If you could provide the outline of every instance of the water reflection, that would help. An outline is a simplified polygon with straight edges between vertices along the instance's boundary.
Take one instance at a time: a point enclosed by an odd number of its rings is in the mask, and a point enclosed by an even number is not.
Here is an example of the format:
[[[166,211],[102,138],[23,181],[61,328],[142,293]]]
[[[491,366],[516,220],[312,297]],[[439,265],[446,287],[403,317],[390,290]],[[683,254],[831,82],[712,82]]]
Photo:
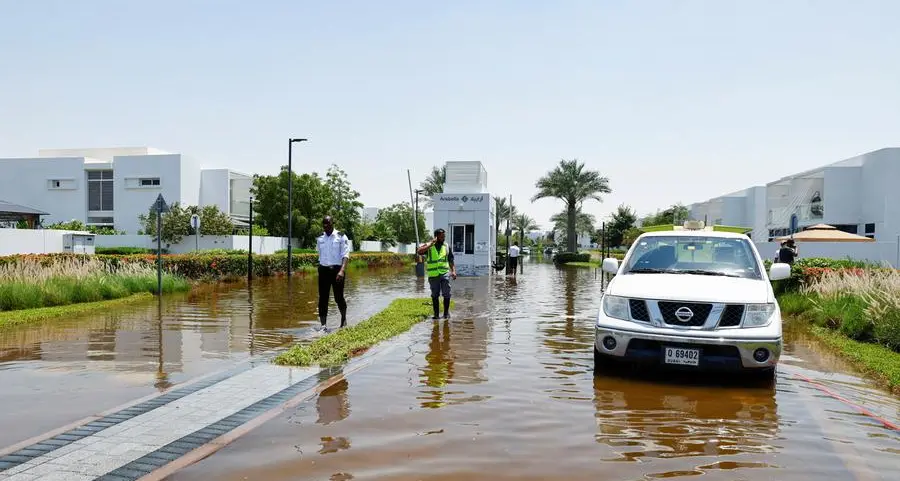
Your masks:
[[[656,379],[652,382],[608,376],[597,376],[594,380],[594,402],[597,427],[596,441],[613,448],[618,456],[604,461],[638,461],[643,458],[668,458],[690,456],[721,456],[750,453],[775,453],[781,448],[773,443],[779,434],[779,419],[774,389],[748,389],[705,386],[685,386]]]
[[[326,425],[346,419],[350,414],[350,405],[347,392],[349,385],[347,379],[344,378],[322,391],[317,398],[316,405],[318,416],[316,423]]]

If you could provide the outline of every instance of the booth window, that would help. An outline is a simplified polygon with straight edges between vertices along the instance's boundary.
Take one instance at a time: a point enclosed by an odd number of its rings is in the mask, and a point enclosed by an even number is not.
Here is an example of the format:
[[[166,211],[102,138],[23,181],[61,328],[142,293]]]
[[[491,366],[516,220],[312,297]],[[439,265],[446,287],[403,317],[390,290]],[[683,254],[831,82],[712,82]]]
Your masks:
[[[474,224],[466,224],[462,225],[452,225],[452,250],[454,253],[465,254],[474,254]]]

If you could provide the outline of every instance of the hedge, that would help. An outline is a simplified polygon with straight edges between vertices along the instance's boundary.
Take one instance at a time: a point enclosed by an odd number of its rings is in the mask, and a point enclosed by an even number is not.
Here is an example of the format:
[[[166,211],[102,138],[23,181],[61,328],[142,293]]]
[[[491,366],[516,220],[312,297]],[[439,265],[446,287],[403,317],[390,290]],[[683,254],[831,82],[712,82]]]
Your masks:
[[[800,258],[792,266],[790,278],[778,281],[773,281],[773,286],[775,290],[776,294],[799,291],[801,287],[825,272],[838,270],[859,269],[883,269],[884,267],[879,264],[849,259],[815,258]],[[767,272],[773,263],[767,258],[764,262]]]
[[[202,253],[195,254],[163,254],[162,258],[164,270],[191,279],[203,279],[240,276],[244,278],[247,274],[248,259],[246,255],[210,255]],[[157,257],[153,255],[100,255],[84,256],[76,254],[44,254],[40,255],[0,256],[0,266],[10,263],[15,263],[22,259],[38,260],[42,266],[48,267],[62,259],[90,257],[103,261],[114,271],[122,263],[138,263],[155,266]],[[413,255],[386,253],[353,253],[351,257],[351,266],[356,267],[383,267],[408,265],[414,261]],[[275,276],[286,272],[287,256],[282,254],[253,255],[253,275],[259,277]],[[319,259],[316,254],[302,253],[292,255],[292,270],[299,271],[316,267]]]
[[[564,264],[570,262],[589,262],[591,259],[591,254],[588,252],[577,253],[573,252],[561,252],[556,255],[553,260],[556,263]]]

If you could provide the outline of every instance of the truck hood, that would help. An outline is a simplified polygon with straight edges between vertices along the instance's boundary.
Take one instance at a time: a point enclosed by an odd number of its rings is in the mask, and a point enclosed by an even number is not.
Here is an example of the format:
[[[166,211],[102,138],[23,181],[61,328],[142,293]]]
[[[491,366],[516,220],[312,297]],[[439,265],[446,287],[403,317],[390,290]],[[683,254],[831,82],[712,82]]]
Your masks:
[[[605,292],[617,296],[650,299],[726,303],[760,303],[773,302],[767,281],[732,277],[680,274],[627,274],[614,276]]]

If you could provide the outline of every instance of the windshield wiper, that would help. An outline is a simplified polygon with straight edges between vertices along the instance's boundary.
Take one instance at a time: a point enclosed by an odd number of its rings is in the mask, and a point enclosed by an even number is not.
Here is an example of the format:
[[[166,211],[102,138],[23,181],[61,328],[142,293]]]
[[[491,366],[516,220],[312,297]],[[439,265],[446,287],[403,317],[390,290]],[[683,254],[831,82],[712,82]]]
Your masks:
[[[630,273],[672,273],[673,271],[668,270],[664,269],[654,268],[635,268],[637,269],[632,269],[627,272]]]
[[[673,273],[686,274],[706,275],[715,276],[740,277],[740,276],[733,274],[722,272],[697,269],[691,269],[685,270],[672,271]]]

